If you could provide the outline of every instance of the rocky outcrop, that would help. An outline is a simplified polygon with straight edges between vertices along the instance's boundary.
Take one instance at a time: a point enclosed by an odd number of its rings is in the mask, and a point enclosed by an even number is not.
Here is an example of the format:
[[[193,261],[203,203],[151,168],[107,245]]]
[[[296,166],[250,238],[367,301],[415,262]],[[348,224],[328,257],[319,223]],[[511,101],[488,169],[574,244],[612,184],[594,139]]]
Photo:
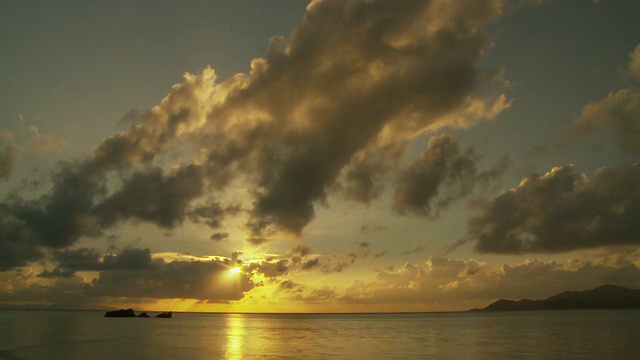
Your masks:
[[[136,316],[136,315],[133,309],[119,309],[121,310],[110,311],[106,312],[104,316],[107,317],[120,317],[118,318],[127,317],[137,317],[148,318],[152,317],[146,312],[143,312]],[[172,312],[171,311],[167,312],[163,312],[155,316],[157,318],[172,318]]]
[[[105,313],[105,317],[136,317],[135,313],[133,309],[119,309],[121,310],[109,311]]]

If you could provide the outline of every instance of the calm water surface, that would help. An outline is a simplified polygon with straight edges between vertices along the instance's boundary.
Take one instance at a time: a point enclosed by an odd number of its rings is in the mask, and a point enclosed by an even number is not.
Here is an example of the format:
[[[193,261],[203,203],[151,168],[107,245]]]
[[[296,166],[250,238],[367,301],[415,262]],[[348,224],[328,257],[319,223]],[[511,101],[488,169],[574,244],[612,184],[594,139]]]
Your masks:
[[[481,313],[320,315],[175,314],[173,319],[103,318],[103,312],[75,311],[16,311],[2,310],[0,314],[0,359],[245,359],[528,359],[586,358],[591,359],[640,359],[640,310]]]

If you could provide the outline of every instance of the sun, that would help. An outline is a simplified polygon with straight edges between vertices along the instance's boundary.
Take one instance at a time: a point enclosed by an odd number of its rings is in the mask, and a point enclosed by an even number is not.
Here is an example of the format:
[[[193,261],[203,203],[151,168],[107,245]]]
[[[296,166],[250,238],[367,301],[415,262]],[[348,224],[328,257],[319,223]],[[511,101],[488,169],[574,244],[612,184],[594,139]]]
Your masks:
[[[234,267],[229,270],[232,274],[239,274],[241,272],[241,268],[239,267]]]

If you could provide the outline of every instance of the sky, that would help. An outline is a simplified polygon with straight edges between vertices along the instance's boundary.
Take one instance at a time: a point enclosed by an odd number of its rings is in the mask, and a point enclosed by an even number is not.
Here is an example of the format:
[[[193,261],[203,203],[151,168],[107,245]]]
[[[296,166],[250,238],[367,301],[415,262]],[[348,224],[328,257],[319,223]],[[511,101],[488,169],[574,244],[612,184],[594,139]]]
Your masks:
[[[640,24],[640,2],[633,0],[405,0],[151,1],[121,2],[67,0],[57,2],[0,0],[0,307],[43,307],[73,309],[132,308],[151,311],[252,312],[371,312],[458,311],[485,306],[500,298],[544,298],[566,290],[583,290],[609,283],[640,289]]]

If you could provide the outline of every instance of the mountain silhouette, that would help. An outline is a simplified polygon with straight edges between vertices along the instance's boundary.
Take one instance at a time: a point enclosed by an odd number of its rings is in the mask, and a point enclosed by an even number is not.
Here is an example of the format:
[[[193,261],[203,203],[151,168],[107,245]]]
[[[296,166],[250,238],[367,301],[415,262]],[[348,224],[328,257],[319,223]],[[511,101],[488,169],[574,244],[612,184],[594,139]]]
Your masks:
[[[620,286],[606,284],[592,289],[581,291],[566,291],[551,297],[540,300],[523,299],[521,300],[513,300],[501,299],[481,309],[474,309],[474,311],[515,311],[548,310],[583,309],[640,309],[640,290],[627,288]]]

